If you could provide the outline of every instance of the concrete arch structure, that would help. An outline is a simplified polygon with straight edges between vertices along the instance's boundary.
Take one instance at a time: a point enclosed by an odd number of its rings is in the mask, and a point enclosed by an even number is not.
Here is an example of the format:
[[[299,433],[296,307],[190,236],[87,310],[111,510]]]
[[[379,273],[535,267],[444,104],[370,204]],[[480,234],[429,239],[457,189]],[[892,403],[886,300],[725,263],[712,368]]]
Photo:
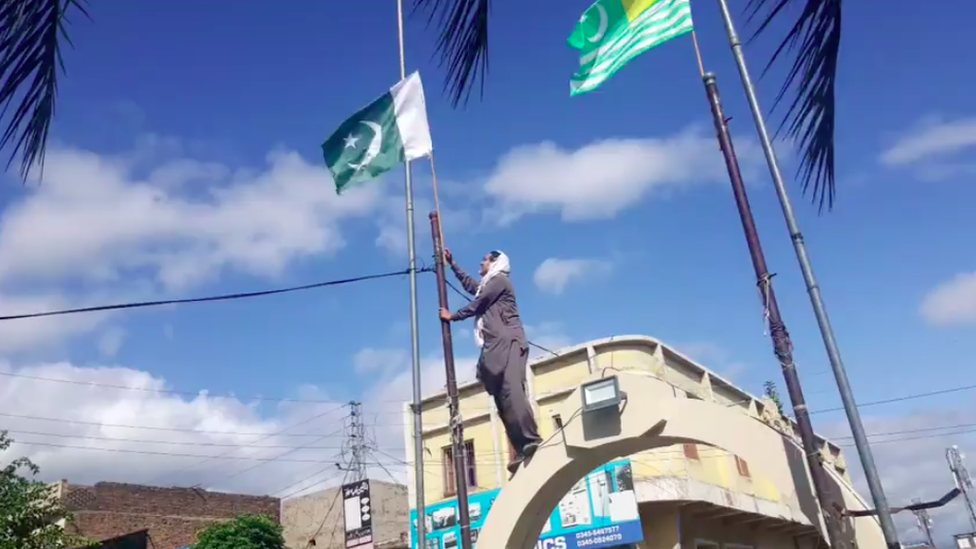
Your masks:
[[[701,444],[720,448],[741,457],[761,470],[765,476],[778,485],[789,485],[793,474],[785,463],[758,449],[763,447],[758,441],[769,435],[769,427],[748,416],[713,403],[699,400],[674,398],[672,387],[659,379],[642,373],[612,372],[618,377],[620,390],[627,395],[615,420],[594,422],[581,414],[582,395],[579,387],[563,404],[560,416],[565,419],[562,430],[546,441],[533,458],[498,495],[479,534],[478,546],[491,549],[530,549],[534,547],[550,512],[575,483],[592,470],[613,459],[656,448],[685,443]],[[811,520],[823,531],[821,516],[817,512]],[[594,380],[606,376],[597,372],[589,379]]]

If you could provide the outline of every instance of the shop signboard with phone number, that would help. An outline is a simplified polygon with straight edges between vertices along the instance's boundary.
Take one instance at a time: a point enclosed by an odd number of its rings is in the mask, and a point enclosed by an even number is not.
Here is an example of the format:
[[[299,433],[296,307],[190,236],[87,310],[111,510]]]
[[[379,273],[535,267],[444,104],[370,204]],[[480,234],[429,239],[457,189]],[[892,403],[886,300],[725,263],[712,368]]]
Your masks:
[[[579,481],[550,514],[536,545],[536,549],[602,549],[637,543],[644,539],[634,491],[632,468],[629,460],[617,460],[598,468]],[[453,499],[429,505],[426,510],[426,546],[422,549],[460,549],[457,500]],[[477,536],[499,492],[497,489],[469,495],[469,511],[473,544],[477,547]],[[411,510],[411,548],[418,549],[416,537],[416,510]]]

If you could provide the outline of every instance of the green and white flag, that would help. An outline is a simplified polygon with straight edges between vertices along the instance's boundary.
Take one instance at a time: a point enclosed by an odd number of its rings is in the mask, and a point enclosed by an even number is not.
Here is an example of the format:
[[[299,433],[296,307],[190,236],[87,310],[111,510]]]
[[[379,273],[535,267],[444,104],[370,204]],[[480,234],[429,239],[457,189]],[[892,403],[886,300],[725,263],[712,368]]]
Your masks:
[[[338,128],[322,145],[324,159],[334,179],[337,193],[341,194],[347,187],[372,179],[401,163],[429,155],[432,151],[432,143],[427,116],[423,89],[419,72],[414,72],[391,88],[388,92],[354,114],[341,124]]]
[[[644,52],[669,40],[693,30],[693,24],[689,0],[598,0],[583,15],[568,40],[570,46],[580,51],[580,70],[571,78],[571,97],[595,90],[631,60]]]

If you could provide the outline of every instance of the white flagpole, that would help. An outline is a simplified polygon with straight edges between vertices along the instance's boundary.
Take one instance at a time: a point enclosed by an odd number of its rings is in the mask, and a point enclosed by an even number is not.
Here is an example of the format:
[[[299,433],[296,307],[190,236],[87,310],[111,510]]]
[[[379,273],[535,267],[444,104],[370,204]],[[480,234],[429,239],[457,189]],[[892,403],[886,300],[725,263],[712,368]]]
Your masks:
[[[424,482],[424,465],[420,352],[419,343],[415,232],[414,225],[414,211],[411,166],[408,159],[405,163],[405,178],[406,212],[410,298],[410,308],[413,392],[414,452],[415,496],[417,543],[417,549],[426,549]],[[400,74],[401,81],[406,78],[404,39],[403,10],[402,0],[397,0],[397,14],[399,46]]]

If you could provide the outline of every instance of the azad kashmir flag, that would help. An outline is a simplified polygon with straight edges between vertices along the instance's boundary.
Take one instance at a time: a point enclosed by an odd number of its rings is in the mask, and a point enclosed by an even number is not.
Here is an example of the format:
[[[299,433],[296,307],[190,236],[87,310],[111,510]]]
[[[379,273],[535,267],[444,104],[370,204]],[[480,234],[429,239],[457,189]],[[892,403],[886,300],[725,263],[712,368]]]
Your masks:
[[[671,39],[693,30],[691,11],[689,0],[598,0],[584,13],[567,42],[569,46],[580,51],[580,68],[571,79],[571,97],[595,90],[631,60],[646,51]]]
[[[419,72],[414,72],[391,88],[388,92],[361,109],[342,123],[322,145],[324,160],[334,179],[337,194],[341,194],[347,187],[372,179],[401,163],[429,155],[432,151],[432,142],[427,118],[424,93]]]

